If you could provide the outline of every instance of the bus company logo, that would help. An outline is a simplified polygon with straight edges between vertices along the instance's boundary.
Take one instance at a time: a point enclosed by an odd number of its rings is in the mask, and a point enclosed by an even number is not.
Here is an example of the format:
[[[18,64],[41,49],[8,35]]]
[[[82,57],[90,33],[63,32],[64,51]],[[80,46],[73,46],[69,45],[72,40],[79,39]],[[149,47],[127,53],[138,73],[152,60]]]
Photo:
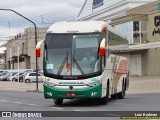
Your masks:
[[[12,117],[11,114],[11,112],[2,112],[2,117]]]
[[[75,85],[83,85],[81,84],[85,85],[84,84],[83,82],[59,82],[59,85],[72,85],[70,84]]]

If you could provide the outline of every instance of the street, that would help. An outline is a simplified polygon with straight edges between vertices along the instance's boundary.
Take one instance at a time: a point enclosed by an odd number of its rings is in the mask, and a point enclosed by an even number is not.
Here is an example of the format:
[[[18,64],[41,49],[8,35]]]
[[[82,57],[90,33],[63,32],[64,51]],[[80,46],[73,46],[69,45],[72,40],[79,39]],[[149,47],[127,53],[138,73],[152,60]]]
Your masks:
[[[47,111],[149,111],[147,110],[154,111],[158,111],[160,107],[160,93],[156,93],[138,94],[127,94],[125,99],[120,99],[112,100],[114,99],[109,99],[108,104],[104,105],[98,105],[96,101],[92,100],[65,100],[63,105],[59,106],[54,105],[54,104],[53,100],[49,99],[50,100],[45,100],[42,93],[21,92],[4,91],[1,91],[0,94],[1,97],[0,102],[0,111]]]
[[[95,116],[99,114],[100,113],[105,116],[105,115],[112,116],[118,116],[116,117],[107,117],[107,120],[117,120],[121,119],[119,117],[122,113],[122,111],[159,111],[160,105],[160,87],[158,83],[160,82],[159,76],[144,76],[140,77],[131,77],[130,80],[130,85],[129,89],[126,93],[126,95],[125,99],[109,99],[108,103],[105,105],[98,105],[96,101],[94,100],[65,100],[63,104],[64,105],[59,106],[55,105],[52,99],[44,99],[43,94],[44,93],[28,92],[25,91],[34,91],[35,89],[35,83],[25,84],[27,83],[7,82],[0,82],[0,111],[37,111],[41,112],[42,111],[48,111],[52,112],[52,115],[57,113],[54,111],[60,111],[60,113],[53,119],[57,119],[59,120],[63,119],[70,120],[74,120],[75,118],[75,117],[64,117],[67,116],[64,111],[79,112],[79,116],[84,115],[89,115],[89,117],[78,117],[77,116],[76,119],[93,120],[102,119],[106,120],[106,117],[90,117],[91,116],[90,111],[97,111],[93,116]],[[43,85],[41,82],[39,85],[39,90],[43,91]],[[38,119],[45,120],[46,118],[33,118],[34,120]],[[2,118],[3,119],[12,120],[13,118]],[[111,112],[115,112],[111,114],[106,113],[105,111]],[[48,117],[47,117],[47,120],[52,120],[52,118]],[[16,120],[17,120],[22,118],[14,118]],[[103,111],[101,112],[97,112],[99,111]],[[72,114],[76,116],[74,113]],[[115,111],[120,111],[118,112]],[[26,119],[28,118],[23,118]]]

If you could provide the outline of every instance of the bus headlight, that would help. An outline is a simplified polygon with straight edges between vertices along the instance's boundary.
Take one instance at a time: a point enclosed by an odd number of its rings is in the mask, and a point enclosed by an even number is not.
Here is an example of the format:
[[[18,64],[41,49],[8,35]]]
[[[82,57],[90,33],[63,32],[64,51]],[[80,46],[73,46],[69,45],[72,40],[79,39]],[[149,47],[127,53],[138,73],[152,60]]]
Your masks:
[[[51,92],[47,92],[48,95],[51,96],[52,96],[52,93]]]
[[[99,79],[98,81],[87,84],[86,85],[90,87],[93,87],[102,83],[101,79],[100,81]]]
[[[45,85],[52,87],[56,86],[56,84],[48,82],[44,82]]]

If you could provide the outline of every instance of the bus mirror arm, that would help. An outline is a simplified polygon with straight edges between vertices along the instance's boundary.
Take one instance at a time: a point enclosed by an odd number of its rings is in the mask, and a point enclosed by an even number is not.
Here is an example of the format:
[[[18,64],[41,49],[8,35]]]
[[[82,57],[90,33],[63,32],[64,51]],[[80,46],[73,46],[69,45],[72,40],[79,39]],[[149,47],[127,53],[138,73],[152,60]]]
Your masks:
[[[36,57],[40,57],[41,53],[41,49],[40,51],[41,47],[41,46],[44,42],[44,40],[42,40],[38,42],[36,46]]]

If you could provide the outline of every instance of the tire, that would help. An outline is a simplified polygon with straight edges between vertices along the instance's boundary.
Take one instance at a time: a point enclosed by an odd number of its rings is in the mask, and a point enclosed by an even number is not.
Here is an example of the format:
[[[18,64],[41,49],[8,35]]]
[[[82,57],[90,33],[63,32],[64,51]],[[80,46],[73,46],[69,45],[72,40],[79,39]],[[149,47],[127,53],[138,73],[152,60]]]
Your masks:
[[[26,83],[30,83],[30,79],[26,79],[25,82]]]
[[[23,79],[19,79],[19,82],[23,82]]]
[[[113,94],[115,95],[111,95],[111,99],[116,99],[117,98],[117,94]]]
[[[13,77],[12,81],[16,81],[15,77],[14,79]]]
[[[122,86],[122,92],[121,92],[117,94],[118,99],[124,99],[125,95],[125,85],[123,81]]]
[[[102,98],[98,99],[98,103],[101,105],[103,105],[107,104],[109,96],[109,85],[107,83],[107,87],[106,96]]]
[[[57,105],[62,105],[63,103],[63,99],[53,99],[53,100],[56,106]]]

